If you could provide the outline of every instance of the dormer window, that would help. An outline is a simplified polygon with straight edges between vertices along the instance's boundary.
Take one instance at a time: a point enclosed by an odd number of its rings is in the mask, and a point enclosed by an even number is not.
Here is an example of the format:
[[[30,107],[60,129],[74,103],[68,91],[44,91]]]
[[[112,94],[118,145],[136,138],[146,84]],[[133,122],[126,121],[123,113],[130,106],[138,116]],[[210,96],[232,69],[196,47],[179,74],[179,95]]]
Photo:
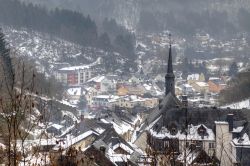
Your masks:
[[[170,124],[169,130],[171,135],[176,135],[178,131],[177,128],[176,124],[172,124],[171,126]]]
[[[170,132],[172,136],[173,135],[176,135],[177,133],[177,129],[173,127]]]
[[[198,128],[198,131],[197,131],[200,136],[202,136],[206,135],[207,132],[205,127],[202,125]]]

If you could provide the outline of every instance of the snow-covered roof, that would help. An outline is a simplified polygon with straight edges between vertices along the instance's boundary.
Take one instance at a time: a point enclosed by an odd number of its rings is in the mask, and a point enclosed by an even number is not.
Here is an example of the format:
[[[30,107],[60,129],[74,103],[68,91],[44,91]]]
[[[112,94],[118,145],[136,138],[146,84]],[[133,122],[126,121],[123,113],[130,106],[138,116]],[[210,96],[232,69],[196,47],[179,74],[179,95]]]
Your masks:
[[[58,130],[62,129],[64,127],[61,125],[57,124],[53,124],[49,127],[53,127],[57,129]]]
[[[72,137],[72,135],[67,136],[66,140],[64,140],[64,144],[62,145],[63,149],[66,149],[72,145],[73,145],[79,142],[80,141],[81,141],[86,138],[93,134],[98,135],[99,135],[99,134],[91,130],[87,131],[81,134],[76,137]]]
[[[152,85],[144,84],[143,83],[144,88],[149,91],[152,89]]]
[[[79,70],[88,69],[92,66],[90,65],[83,65],[79,66],[77,66],[65,67],[58,70],[62,71],[70,71]]]
[[[80,121],[72,112],[63,110],[61,111],[63,116],[68,116],[69,117],[74,121],[75,121],[79,123]]]
[[[63,104],[71,107],[76,108],[76,105],[74,105],[71,103],[65,100],[60,100],[62,101],[56,100],[59,102]]]
[[[191,124],[188,128],[188,133],[187,135],[184,133],[180,131],[177,132],[177,134],[173,135],[165,128],[163,129],[159,132],[157,132],[152,129],[149,130],[151,134],[152,135],[157,138],[161,139],[168,138],[178,138],[180,140],[186,140],[184,139],[191,140],[204,140],[213,141],[215,140],[215,136],[213,131],[211,130],[213,129],[208,128],[204,125],[200,125],[195,126]],[[206,129],[206,133],[205,135],[201,135],[198,133],[198,129],[202,126]]]
[[[248,134],[245,133],[241,138],[237,138],[233,139],[232,143],[233,142],[236,146],[249,146],[250,149],[250,140]]]
[[[103,76],[97,76],[93,78],[92,77],[89,81],[88,79],[88,82],[101,82],[102,81],[107,77]]]
[[[184,84],[181,86],[188,88],[192,88],[192,86],[188,84]]]
[[[80,87],[73,87],[75,88],[71,88],[67,89],[67,94],[72,96],[75,95],[80,96],[82,91],[82,88]]]
[[[205,82],[196,82],[197,85],[201,87],[207,87],[209,85]]]
[[[125,122],[125,121],[120,122],[122,123],[118,123],[110,119],[101,119],[102,122],[108,124],[112,124],[113,126],[113,127],[118,134],[123,134],[129,131],[130,129],[132,132],[133,128],[130,124]]]
[[[111,148],[114,150],[120,147],[121,148],[130,154],[132,154],[134,152],[133,149],[132,149],[126,145],[122,143],[118,143],[116,144]]]
[[[220,124],[227,125],[228,125],[228,122],[224,121],[215,121],[215,124],[219,124],[222,125]]]
[[[220,80],[220,78],[216,77],[210,77],[209,80]]]
[[[120,97],[119,96],[111,95],[100,95],[92,97],[95,99],[105,99],[109,102],[116,102]]]
[[[121,135],[125,133],[130,130],[132,131],[133,129],[129,124],[124,122],[125,123],[121,123],[119,124],[112,121],[110,122],[112,123],[114,128],[117,133]]]
[[[244,126],[240,126],[232,129],[234,130],[231,132],[236,133],[240,133],[244,128]]]

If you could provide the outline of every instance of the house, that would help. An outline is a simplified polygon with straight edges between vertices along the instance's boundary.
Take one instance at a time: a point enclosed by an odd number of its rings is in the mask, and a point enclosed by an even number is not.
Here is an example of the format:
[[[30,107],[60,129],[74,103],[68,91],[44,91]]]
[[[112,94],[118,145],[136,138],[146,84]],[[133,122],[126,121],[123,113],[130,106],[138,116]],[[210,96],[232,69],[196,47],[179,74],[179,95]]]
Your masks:
[[[198,92],[202,94],[204,94],[208,92],[209,92],[209,85],[205,82],[195,82],[191,84],[193,88],[196,92]]]
[[[62,131],[61,131],[63,127],[62,125],[57,124],[53,124],[51,125],[46,129],[47,133],[49,133],[55,135],[61,135]]]
[[[155,129],[159,127],[157,121],[152,127],[150,130],[148,127],[148,143],[153,149],[159,151],[157,152],[162,152],[167,151],[172,149],[176,152],[183,152],[186,148],[187,145],[189,145],[193,144],[194,146],[198,146],[211,156],[214,154],[215,148],[215,136],[212,130],[208,128],[204,125],[199,125],[195,126],[193,125],[189,125],[188,128],[187,134],[182,132],[182,131],[177,129],[180,128],[175,124],[170,124],[169,129],[165,128],[157,129],[158,133],[157,133]],[[158,121],[159,122],[160,118]]]
[[[134,95],[126,95],[128,96],[123,96],[118,99],[117,106],[118,106],[122,108],[131,109],[138,106],[148,108],[153,108],[157,106],[159,102],[158,99],[159,98],[145,98]]]
[[[116,166],[116,164],[109,159],[106,155],[107,151],[106,153],[106,149],[105,147],[98,144],[94,144],[92,145],[84,151],[84,154],[93,160],[95,161],[93,162],[97,164],[95,165],[101,165]]]
[[[224,89],[226,86],[226,85],[220,78],[212,77],[210,78],[209,79],[208,83],[209,87],[209,91],[213,93],[220,93],[220,91]]]
[[[164,82],[165,79],[164,76],[165,75],[159,74],[153,79],[157,82]]]
[[[157,98],[143,98],[145,99],[144,106],[147,108],[156,108],[154,107],[158,106],[159,102],[159,99]]]
[[[235,115],[237,114],[228,114],[227,116],[227,120],[225,121],[217,121],[215,122],[216,126],[216,157],[220,159],[221,159],[221,164],[224,165],[249,165],[250,163],[250,144],[248,128],[248,124],[247,122],[243,120],[239,121],[235,120]]]
[[[153,83],[145,83],[142,85],[145,89],[145,93],[148,93],[153,96],[159,96],[163,95],[163,93],[159,87],[158,88],[157,84]]]
[[[182,89],[182,94],[189,95],[193,94],[194,90],[192,86],[188,84],[182,84],[181,86],[180,84],[181,91]]]
[[[205,81],[205,77],[203,73],[200,74],[196,73],[194,74],[188,75],[187,78],[188,84],[191,84],[195,82],[204,82]]]
[[[142,95],[146,93],[146,91],[145,87],[141,86],[143,85],[137,84],[134,84],[130,85],[126,85],[120,86],[117,90],[117,95],[121,96],[130,95]]]
[[[112,79],[108,79],[110,78],[107,76],[97,76],[89,80],[88,81],[89,84],[96,89],[101,93],[114,92],[116,91],[116,81]]]
[[[128,143],[120,136],[119,136],[113,128],[107,129],[104,133],[99,136],[99,139],[92,145],[98,149],[100,149],[103,154],[105,154],[106,157],[116,165],[122,165],[120,166],[127,165],[131,165],[133,166],[138,164],[136,164],[138,160],[140,155],[142,155],[139,151],[135,150],[133,146],[132,146]],[[85,151],[88,152],[88,149]]]
[[[92,109],[96,109],[101,108],[113,110],[117,104],[118,101],[120,97],[119,96],[107,95],[96,95],[98,96],[94,96],[92,99],[91,109],[92,107]]]
[[[141,78],[139,78],[133,75],[128,81],[132,83],[138,84],[142,82]]]
[[[114,111],[103,111],[97,114],[96,117],[97,119],[101,119],[99,120],[107,125],[109,125],[113,126],[114,130],[125,140],[127,141],[131,141],[132,136],[134,128],[136,128],[141,122],[141,117],[139,116],[132,115],[132,113],[128,111],[124,110],[118,110]]]
[[[98,90],[93,87],[86,87],[85,90],[86,90],[85,97],[88,103],[88,106],[91,106],[92,105],[93,97],[98,95]]]
[[[117,90],[117,95],[122,96],[128,95],[129,91],[129,88],[126,86],[120,86]]]
[[[82,87],[71,87],[67,89],[65,93],[66,98],[69,100],[79,100],[81,96],[82,95],[86,92],[85,91]]]
[[[129,95],[131,96],[127,95],[129,96],[124,96],[119,99],[118,102],[118,106],[122,108],[126,108],[131,109],[135,107],[136,106],[144,106],[145,104],[145,99],[139,97],[135,95]]]

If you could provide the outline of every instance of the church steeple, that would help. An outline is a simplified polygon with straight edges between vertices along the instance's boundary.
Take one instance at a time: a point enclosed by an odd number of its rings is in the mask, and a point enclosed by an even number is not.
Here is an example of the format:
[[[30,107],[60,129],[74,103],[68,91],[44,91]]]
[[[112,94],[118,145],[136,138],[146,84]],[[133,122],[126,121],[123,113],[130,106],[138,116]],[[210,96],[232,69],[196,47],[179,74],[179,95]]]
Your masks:
[[[171,34],[169,34],[169,53],[168,62],[167,73],[165,77],[165,95],[166,95],[171,92],[174,96],[175,94],[175,77],[173,72],[172,57],[172,47]]]
[[[169,47],[169,51],[168,64],[167,73],[173,73],[172,57],[172,50],[171,46],[172,48],[171,39],[171,34],[169,38],[170,42]]]

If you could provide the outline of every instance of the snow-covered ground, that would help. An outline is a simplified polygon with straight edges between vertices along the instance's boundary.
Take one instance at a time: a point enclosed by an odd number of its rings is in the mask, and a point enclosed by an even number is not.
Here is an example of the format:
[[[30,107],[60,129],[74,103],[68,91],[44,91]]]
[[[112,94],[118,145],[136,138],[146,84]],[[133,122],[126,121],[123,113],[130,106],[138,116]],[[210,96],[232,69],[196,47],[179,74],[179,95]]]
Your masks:
[[[239,102],[238,102],[230,104],[223,106],[221,107],[224,108],[239,109],[245,109],[243,108],[250,109],[250,99],[247,99]]]

